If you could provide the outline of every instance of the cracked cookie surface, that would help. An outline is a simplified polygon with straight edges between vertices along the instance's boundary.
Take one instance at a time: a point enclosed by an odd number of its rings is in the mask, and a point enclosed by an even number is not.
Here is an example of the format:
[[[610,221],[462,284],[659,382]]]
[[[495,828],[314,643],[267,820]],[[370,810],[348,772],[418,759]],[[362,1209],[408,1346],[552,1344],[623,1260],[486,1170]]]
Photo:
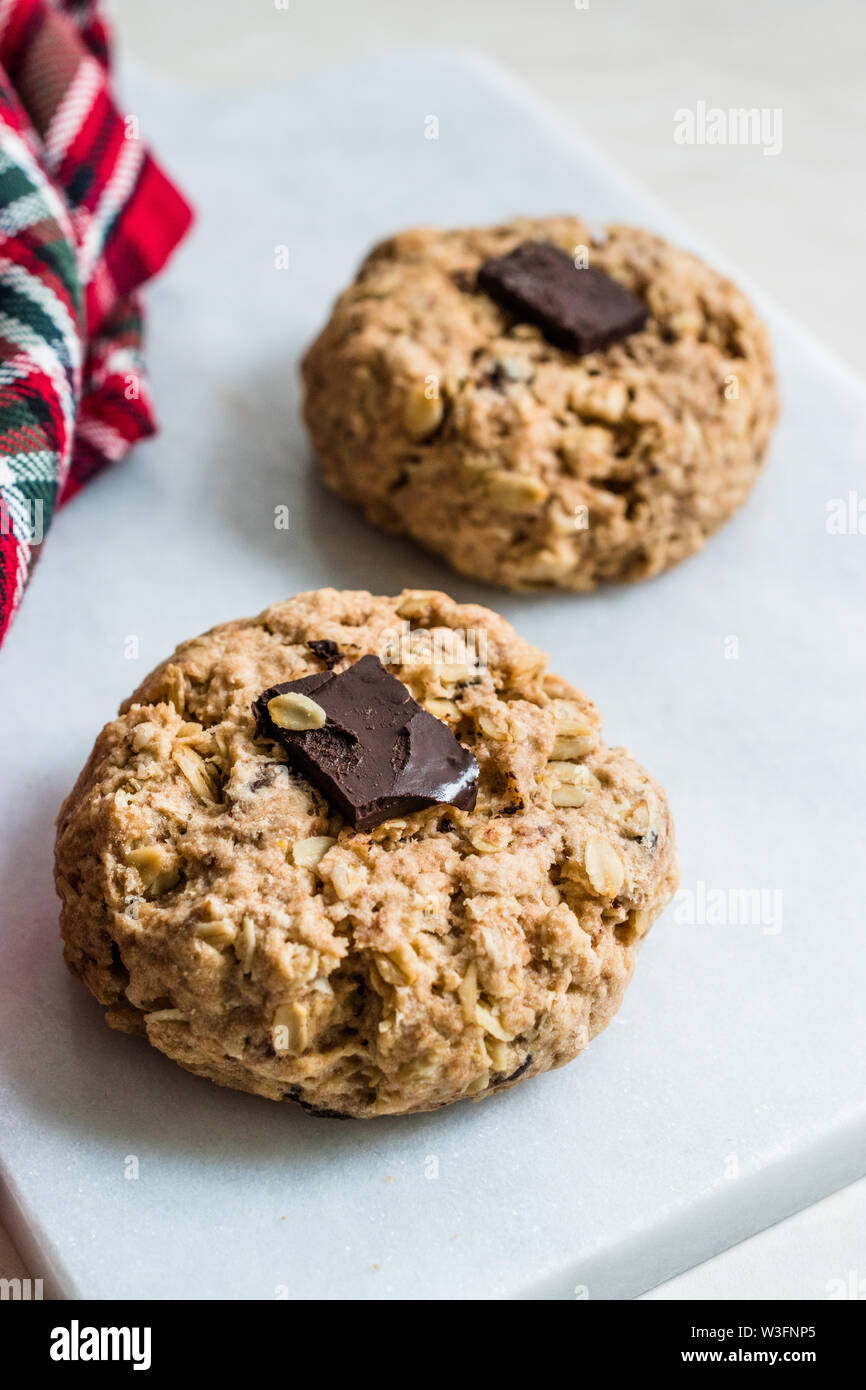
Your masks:
[[[382,527],[408,534],[465,574],[516,589],[590,590],[602,582],[639,580],[654,575],[694,553],[745,501],[765,457],[778,406],[767,330],[739,289],[697,258],[640,229],[612,225],[597,241],[580,219],[557,216],[482,229],[406,231],[372,249],[303,361],[306,422],[326,482]],[[650,316],[644,330],[581,358],[551,345],[537,327],[515,321],[476,286],[480,265],[527,242],[547,241],[573,256],[585,247],[589,265],[612,277],[646,303]]]
[[[548,671],[546,658],[492,611],[433,592],[407,591],[395,598],[321,589],[275,605],[255,619],[228,623],[184,644],[147,678],[103,731],[58,819],[56,875],[67,964],[104,1006],[109,1024],[137,1033],[186,1068],[219,1083],[331,1115],[368,1117],[433,1109],[464,1097],[482,1097],[570,1060],[610,1021],[621,1000],[643,937],[676,888],[677,871],[671,820],[664,792],[625,750],[603,745],[599,713],[584,694]],[[288,768],[278,746],[258,736],[251,705],[261,692],[280,682],[347,665],[374,654],[479,760],[478,800],[471,812],[437,804],[362,832],[353,830],[302,775]]]

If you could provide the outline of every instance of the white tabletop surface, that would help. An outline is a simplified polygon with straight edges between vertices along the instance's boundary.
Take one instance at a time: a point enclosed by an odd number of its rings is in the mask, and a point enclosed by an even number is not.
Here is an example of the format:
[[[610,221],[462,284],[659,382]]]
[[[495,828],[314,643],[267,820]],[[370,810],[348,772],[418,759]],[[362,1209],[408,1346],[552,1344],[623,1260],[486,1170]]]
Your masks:
[[[535,0],[477,0],[471,7],[457,0],[373,0],[363,7],[349,0],[194,0],[114,1],[109,5],[122,51],[159,71],[201,87],[232,87],[281,78],[407,42],[429,41],[476,47],[503,62],[708,238],[772,295],[860,370],[866,370],[866,349],[860,321],[864,306],[862,263],[863,181],[860,148],[866,102],[862,79],[866,13],[858,0],[827,0],[819,7],[801,0],[729,0],[723,7],[700,0]],[[866,1179],[645,1295],[651,1298],[793,1298],[866,1297]],[[702,103],[722,107],[756,107],[781,110],[783,139],[780,153],[767,157],[759,148],[677,144],[673,137],[675,110]],[[0,1276],[25,1273],[0,1228]],[[159,150],[170,167],[171,150]]]

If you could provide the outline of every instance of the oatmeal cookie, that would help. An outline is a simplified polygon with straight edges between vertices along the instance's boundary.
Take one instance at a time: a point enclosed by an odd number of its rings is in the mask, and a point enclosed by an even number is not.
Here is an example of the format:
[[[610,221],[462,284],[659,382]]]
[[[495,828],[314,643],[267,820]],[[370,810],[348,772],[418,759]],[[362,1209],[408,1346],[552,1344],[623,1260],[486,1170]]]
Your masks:
[[[301,1105],[317,1114],[366,1117],[430,1110],[465,1097],[480,1098],[571,1060],[614,1016],[643,937],[676,888],[677,874],[672,824],[664,792],[624,749],[604,746],[599,713],[584,694],[548,671],[546,658],[492,611],[433,592],[406,591],[396,598],[324,589],[310,592],[184,643],[146,679],[103,732],[59,816],[55,870],[67,964],[104,1006],[111,1026],[138,1033],[183,1066],[222,1085]],[[329,798],[341,778],[342,808]]]
[[[778,407],[767,331],[741,292],[700,260],[644,230],[614,225],[596,238],[581,220],[562,216],[483,229],[405,231],[373,249],[303,361],[306,422],[326,482],[385,529],[406,533],[467,575],[516,589],[589,590],[606,581],[638,580],[656,574],[693,553],[744,502],[764,460]]]

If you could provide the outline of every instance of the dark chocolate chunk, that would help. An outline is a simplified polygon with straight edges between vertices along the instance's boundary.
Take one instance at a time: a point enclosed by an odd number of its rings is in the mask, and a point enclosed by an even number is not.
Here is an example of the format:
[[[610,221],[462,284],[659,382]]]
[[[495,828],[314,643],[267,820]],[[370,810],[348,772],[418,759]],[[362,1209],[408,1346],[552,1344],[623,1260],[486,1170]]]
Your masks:
[[[342,658],[342,654],[336,642],[331,639],[313,639],[306,643],[307,647],[326,665],[328,669],[332,669]]]
[[[530,1052],[518,1068],[509,1075],[497,1074],[493,1076],[488,1084],[488,1088],[501,1086],[518,1080],[528,1069],[531,1065],[533,1060],[533,1056]]]
[[[521,383],[526,386],[530,386],[536,377],[534,371],[524,363],[519,361],[505,359],[494,361],[482,380],[501,394],[504,394],[508,386],[517,383]]]
[[[474,756],[456,740],[447,726],[417,704],[406,687],[386,670],[377,657],[368,654],[341,673],[323,672],[274,686],[262,693],[252,706],[260,734],[283,745],[291,763],[307,776],[353,827],[364,831],[394,816],[415,811],[437,803],[447,803],[465,810],[474,808],[477,792],[478,765]],[[268,711],[269,700],[294,691],[319,704],[327,719],[320,728],[296,730],[276,726]]]
[[[649,315],[645,304],[611,277],[594,268],[577,269],[566,253],[547,242],[525,242],[506,255],[483,262],[478,274],[478,286],[517,320],[536,324],[550,343],[572,353],[583,355],[604,347],[642,329]]]
[[[519,1067],[505,1079],[509,1082],[513,1082],[522,1076],[528,1069],[532,1063],[533,1059],[533,1055],[529,1053]]]
[[[287,774],[285,763],[270,761],[263,765],[249,787],[251,793],[257,792],[268,786],[272,786],[275,778],[281,773]]]
[[[321,1118],[344,1120],[352,1117],[342,1112],[327,1108],[317,1106],[303,1099],[300,1087],[293,1084],[284,1094],[284,1098],[294,1102],[310,1115]]]

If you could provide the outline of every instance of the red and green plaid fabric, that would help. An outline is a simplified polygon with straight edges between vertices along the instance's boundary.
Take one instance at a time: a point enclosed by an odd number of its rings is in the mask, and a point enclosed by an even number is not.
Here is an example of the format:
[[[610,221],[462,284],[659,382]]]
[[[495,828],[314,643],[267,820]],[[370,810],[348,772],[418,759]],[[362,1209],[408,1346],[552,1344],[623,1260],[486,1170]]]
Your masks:
[[[191,209],[140,142],[136,119],[119,113],[110,90],[107,31],[92,0],[0,0],[0,643],[5,635],[55,507],[68,500],[93,474],[125,454],[134,442],[154,432],[155,423],[141,358],[142,322],[138,288],[160,269],[191,223]]]

